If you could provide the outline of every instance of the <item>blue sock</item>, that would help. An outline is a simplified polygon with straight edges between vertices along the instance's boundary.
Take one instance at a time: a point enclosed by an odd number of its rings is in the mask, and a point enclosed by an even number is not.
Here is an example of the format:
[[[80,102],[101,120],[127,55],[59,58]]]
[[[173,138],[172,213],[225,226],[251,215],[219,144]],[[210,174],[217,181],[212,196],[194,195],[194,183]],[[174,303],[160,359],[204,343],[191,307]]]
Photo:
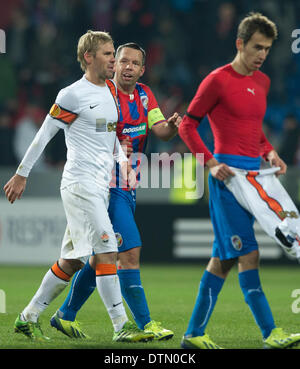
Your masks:
[[[267,338],[275,326],[272,314],[267,300],[261,286],[258,270],[256,269],[252,269],[239,273],[239,279],[240,285],[244,295],[246,303],[248,304],[251,310],[255,320],[261,331],[263,336],[263,338]]]
[[[74,321],[77,313],[92,293],[96,286],[95,271],[90,265],[88,261],[84,267],[75,274],[72,280],[71,287],[66,299],[63,304],[59,309],[59,316],[65,320]]]
[[[148,307],[144,290],[141,284],[140,273],[140,269],[119,269],[118,272],[120,283],[122,295],[126,302],[130,310],[137,325],[140,329],[144,329],[144,326],[151,321],[150,314]]]
[[[217,300],[218,295],[221,290],[224,283],[224,279],[217,276],[211,273],[206,270],[203,275],[200,283],[198,295],[196,301],[194,308],[185,336],[189,335],[194,336],[202,336],[204,332]]]

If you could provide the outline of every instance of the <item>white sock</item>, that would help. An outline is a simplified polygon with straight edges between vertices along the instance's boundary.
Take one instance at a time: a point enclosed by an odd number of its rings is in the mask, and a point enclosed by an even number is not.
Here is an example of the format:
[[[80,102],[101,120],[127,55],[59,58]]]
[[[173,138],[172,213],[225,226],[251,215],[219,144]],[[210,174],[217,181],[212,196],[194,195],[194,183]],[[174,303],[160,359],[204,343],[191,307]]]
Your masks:
[[[47,307],[66,287],[70,282],[57,277],[53,272],[51,268],[45,275],[39,288],[28,305],[26,306],[21,315],[21,319],[28,321],[36,322],[39,316]]]
[[[120,331],[124,325],[128,320],[126,312],[123,303],[118,275],[101,275],[96,277],[96,283],[98,291],[103,302],[111,319],[115,332]]]

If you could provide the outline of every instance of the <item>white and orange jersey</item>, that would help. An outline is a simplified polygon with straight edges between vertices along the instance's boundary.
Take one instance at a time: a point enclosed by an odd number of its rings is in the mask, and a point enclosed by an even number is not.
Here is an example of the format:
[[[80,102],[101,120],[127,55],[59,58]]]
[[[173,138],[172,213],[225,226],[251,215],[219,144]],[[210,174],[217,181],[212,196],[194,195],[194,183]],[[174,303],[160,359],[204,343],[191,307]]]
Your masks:
[[[67,161],[64,168],[61,186],[62,188],[72,183],[83,183],[87,185],[97,185],[108,190],[115,158],[118,161],[127,161],[126,157],[123,152],[116,134],[116,127],[118,119],[118,108],[116,98],[116,87],[112,81],[107,80],[105,86],[99,86],[89,82],[84,75],[80,80],[61,90],[58,94],[56,100],[37,135],[28,149],[16,173],[27,177],[37,158],[51,138],[55,135],[59,128],[64,129],[67,149]]]
[[[297,208],[275,174],[280,168],[276,167],[254,171],[250,171],[229,167],[235,172],[235,176],[230,177],[224,181],[227,188],[232,192],[239,204],[253,215],[264,230],[271,237],[287,252],[292,256],[297,257],[300,261],[300,216]]]

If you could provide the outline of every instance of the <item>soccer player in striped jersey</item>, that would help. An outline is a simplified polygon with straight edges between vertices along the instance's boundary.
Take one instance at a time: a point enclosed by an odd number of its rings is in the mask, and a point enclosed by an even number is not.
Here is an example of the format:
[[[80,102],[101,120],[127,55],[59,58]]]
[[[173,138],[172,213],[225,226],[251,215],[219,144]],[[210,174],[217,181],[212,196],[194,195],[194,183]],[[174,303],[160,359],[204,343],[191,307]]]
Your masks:
[[[209,170],[210,211],[215,237],[211,258],[201,280],[199,291],[192,315],[182,341],[182,348],[209,349],[221,348],[206,335],[206,328],[225,280],[232,266],[237,262],[238,266],[240,286],[262,335],[264,346],[268,348],[287,348],[300,341],[300,335],[291,335],[276,327],[270,307],[261,286],[259,275],[259,252],[253,229],[254,215],[241,206],[237,199],[227,186],[235,177],[235,168],[246,171],[260,169],[261,156],[273,166],[279,167],[278,175],[286,173],[286,165],[280,158],[263,133],[262,124],[266,109],[266,100],[270,85],[270,79],[259,70],[266,58],[277,35],[276,25],[266,17],[258,13],[251,13],[240,22],[236,41],[237,53],[232,62],[211,72],[202,82],[187,111],[179,128],[179,134],[193,153],[204,153],[204,161]],[[202,118],[207,115],[213,132],[215,144],[214,156],[207,148],[197,132],[197,128]],[[247,191],[243,194],[247,198]]]
[[[118,47],[116,54],[116,70],[114,80],[118,89],[118,99],[120,110],[120,117],[117,127],[117,134],[121,143],[128,145],[128,154],[144,152],[150,129],[159,139],[168,140],[177,134],[177,128],[181,121],[181,117],[176,112],[166,121],[151,90],[147,85],[137,82],[145,70],[145,51],[138,45],[134,43],[128,43]],[[161,326],[161,324],[151,318],[145,294],[140,277],[140,254],[142,242],[134,217],[136,202],[136,190],[127,188],[119,188],[119,169],[117,165],[116,176],[116,185],[110,188],[109,215],[119,241],[118,272],[123,296],[128,305],[139,328],[149,333],[153,333],[156,340],[165,340],[173,337],[173,332]],[[73,278],[72,286],[66,300],[51,320],[51,324],[70,337],[81,337],[85,334],[78,328],[75,318],[78,311],[93,291],[95,284],[94,272],[88,262],[82,270]]]
[[[96,287],[111,319],[114,330],[113,340],[131,342],[153,340],[153,335],[138,329],[127,317],[123,303],[116,265],[118,249],[114,231],[108,213],[109,186],[115,158],[127,176],[128,160],[121,147],[116,134],[116,124],[118,120],[118,107],[115,84],[112,80],[115,62],[113,41],[108,33],[89,31],[78,40],[78,60],[85,74],[81,79],[60,91],[48,115],[25,155],[15,174],[4,187],[7,198],[12,203],[22,195],[26,185],[26,181],[32,167],[48,143],[60,128],[64,129],[67,149],[67,159],[61,180],[61,195],[67,220],[67,226],[62,245],[61,256],[45,275],[39,288],[29,303],[15,320],[15,331],[37,340],[47,340],[39,326],[39,316],[45,309],[67,286],[73,274],[81,268],[90,256],[96,278]],[[130,184],[135,183],[135,173],[133,169],[129,174]]]

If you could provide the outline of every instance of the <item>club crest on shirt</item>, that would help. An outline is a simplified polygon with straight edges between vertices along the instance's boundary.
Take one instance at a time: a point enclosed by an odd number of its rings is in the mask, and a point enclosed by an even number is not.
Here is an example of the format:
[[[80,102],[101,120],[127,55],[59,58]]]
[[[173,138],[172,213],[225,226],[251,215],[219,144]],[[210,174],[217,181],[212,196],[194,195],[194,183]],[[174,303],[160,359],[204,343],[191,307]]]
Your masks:
[[[239,251],[241,250],[243,245],[242,246],[242,241],[238,235],[233,235],[231,238],[231,242],[233,247],[234,247],[235,250]]]
[[[109,241],[109,237],[107,233],[104,231],[101,235],[101,239],[103,243],[107,243]]]
[[[144,106],[145,109],[148,109],[148,96],[144,95],[145,96],[140,96],[141,101],[143,106]]]
[[[120,247],[121,247],[123,243],[123,239],[121,234],[117,232],[118,233],[115,233],[116,238],[117,242],[117,246]]]

